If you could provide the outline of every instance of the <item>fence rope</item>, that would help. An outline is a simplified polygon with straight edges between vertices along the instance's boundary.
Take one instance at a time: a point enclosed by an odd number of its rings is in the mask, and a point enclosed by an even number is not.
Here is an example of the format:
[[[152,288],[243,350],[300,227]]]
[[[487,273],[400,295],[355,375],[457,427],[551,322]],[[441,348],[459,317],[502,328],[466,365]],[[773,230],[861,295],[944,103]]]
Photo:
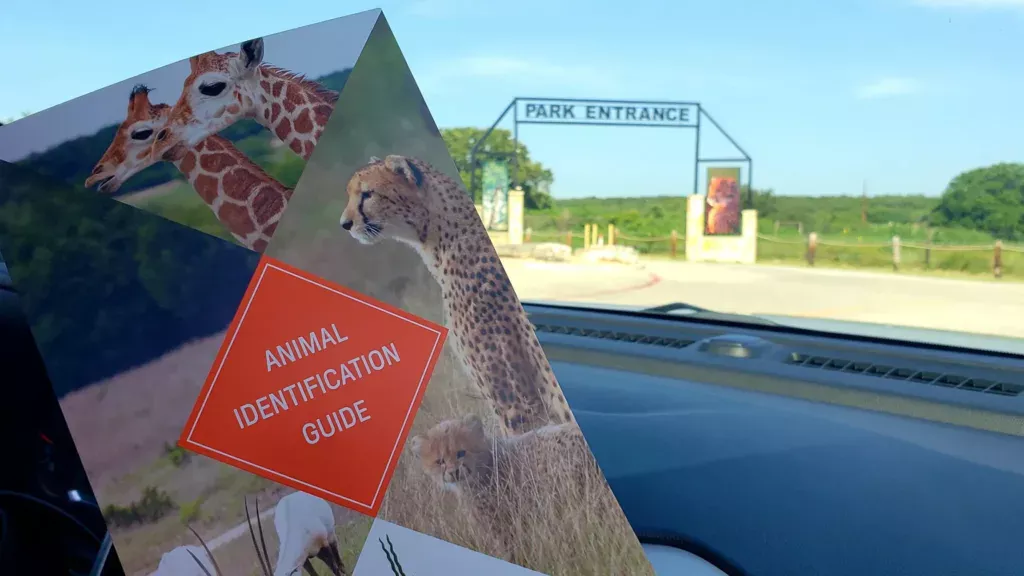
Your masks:
[[[900,241],[901,248],[941,251],[993,251],[996,245],[962,245],[940,244],[925,244]],[[870,248],[879,249],[892,247],[892,243],[848,243],[819,240],[817,246],[826,246],[838,248]],[[758,234],[760,240],[785,244],[792,244],[807,245],[807,240],[789,240]],[[1024,253],[1024,247],[1008,245],[1003,245],[1001,250],[1013,252]]]
[[[900,247],[908,249],[929,250],[940,252],[960,252],[983,251],[990,252],[994,250],[995,245],[964,245],[942,244],[925,244],[901,241]],[[869,249],[892,249],[892,243],[845,243],[819,239],[816,245],[847,249],[862,248]],[[646,242],[650,243],[671,241],[672,236],[637,237],[623,234],[616,230],[615,239],[630,242]],[[758,233],[757,238],[762,241],[793,245],[807,245],[807,239],[791,240]],[[531,232],[531,237],[565,238],[568,232]],[[1001,246],[1003,252],[1024,253],[1024,246],[1005,245]],[[683,236],[679,235],[676,240],[682,240]],[[578,233],[574,232],[574,238]],[[582,235],[577,236],[582,239]]]
[[[638,237],[634,237],[626,235],[622,235],[616,231],[615,238],[617,240],[621,239],[624,240],[638,242],[656,242],[667,241],[671,240],[671,236],[655,237],[648,237],[644,238]]]
[[[757,234],[758,239],[767,241],[780,243],[785,244],[797,244],[802,245],[807,243],[802,240],[786,240],[759,234]]]

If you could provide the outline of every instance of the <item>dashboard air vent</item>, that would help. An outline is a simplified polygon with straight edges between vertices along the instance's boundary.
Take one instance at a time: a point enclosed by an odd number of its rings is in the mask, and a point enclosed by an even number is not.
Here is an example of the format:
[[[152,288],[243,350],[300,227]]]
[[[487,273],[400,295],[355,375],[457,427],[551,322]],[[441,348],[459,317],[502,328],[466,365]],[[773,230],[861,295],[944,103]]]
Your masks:
[[[817,356],[793,352],[784,360],[788,364],[811,368],[861,374],[883,378],[927,384],[1006,396],[1017,396],[1024,392],[1024,384],[999,381],[931,371],[922,371],[909,368],[827,357]]]
[[[534,324],[535,331],[554,334],[560,334],[642,344],[672,348],[684,348],[695,341],[681,339],[605,330],[590,329],[558,325]]]

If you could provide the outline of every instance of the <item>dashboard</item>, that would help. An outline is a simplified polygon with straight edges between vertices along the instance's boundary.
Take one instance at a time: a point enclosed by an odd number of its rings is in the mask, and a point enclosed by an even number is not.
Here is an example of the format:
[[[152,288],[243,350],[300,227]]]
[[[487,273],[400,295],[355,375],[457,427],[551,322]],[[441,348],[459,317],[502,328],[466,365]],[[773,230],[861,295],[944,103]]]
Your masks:
[[[672,548],[698,556],[729,575],[785,576],[815,574],[835,576],[983,574],[1020,575],[1024,561],[1024,365],[1019,357],[866,338],[840,338],[804,330],[725,322],[526,303],[527,310],[582,429],[634,529],[645,545]],[[658,575],[690,574],[680,559],[672,570]]]

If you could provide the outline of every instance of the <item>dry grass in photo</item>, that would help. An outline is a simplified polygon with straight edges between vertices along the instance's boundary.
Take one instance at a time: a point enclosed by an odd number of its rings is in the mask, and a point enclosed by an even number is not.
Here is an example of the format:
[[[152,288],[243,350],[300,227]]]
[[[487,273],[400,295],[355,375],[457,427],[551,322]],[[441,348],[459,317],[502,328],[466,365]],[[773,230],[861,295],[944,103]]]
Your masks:
[[[508,462],[517,469],[498,468],[498,496],[494,515],[478,515],[467,499],[443,489],[421,469],[420,461],[406,449],[390,484],[379,518],[551,576],[586,575],[653,574],[646,558],[633,536],[632,530],[588,449],[568,451],[543,444]],[[496,428],[493,415],[488,415],[488,405],[469,385],[447,350],[438,364],[409,438],[424,432],[443,420],[477,414],[482,416],[491,436]]]

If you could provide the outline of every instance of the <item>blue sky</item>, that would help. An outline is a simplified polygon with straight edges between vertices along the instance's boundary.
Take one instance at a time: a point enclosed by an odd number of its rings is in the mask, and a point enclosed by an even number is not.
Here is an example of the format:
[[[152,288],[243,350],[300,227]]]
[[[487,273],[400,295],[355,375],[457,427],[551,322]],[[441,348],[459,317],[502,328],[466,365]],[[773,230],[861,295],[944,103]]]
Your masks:
[[[9,3],[0,10],[0,51],[4,56],[5,79],[0,85],[0,118],[40,110],[201,51],[375,7],[383,8],[439,126],[489,125],[514,96],[585,97],[699,101],[754,158],[754,185],[786,194],[859,194],[864,180],[871,194],[938,194],[957,172],[988,163],[1024,160],[1024,62],[1024,0],[893,0],[665,1],[593,2],[550,0],[398,0],[378,3],[304,0],[283,11],[284,2],[181,0],[165,4],[120,0],[96,2],[39,0]],[[554,169],[556,197],[686,194],[692,191],[693,134],[682,130],[525,126],[520,135],[536,158]],[[722,138],[705,132],[702,148],[708,156],[731,153]],[[331,50],[333,45],[320,41],[309,50]]]

